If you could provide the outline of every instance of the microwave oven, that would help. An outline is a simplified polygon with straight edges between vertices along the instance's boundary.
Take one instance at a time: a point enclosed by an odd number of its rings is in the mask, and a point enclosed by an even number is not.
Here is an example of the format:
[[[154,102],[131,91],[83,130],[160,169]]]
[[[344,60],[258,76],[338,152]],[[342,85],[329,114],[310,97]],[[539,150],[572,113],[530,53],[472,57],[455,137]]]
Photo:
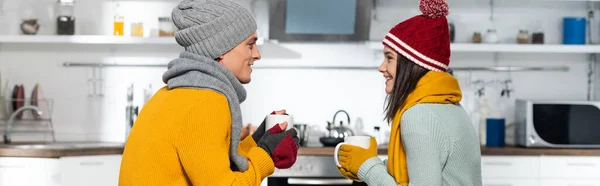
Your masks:
[[[526,147],[567,148],[600,148],[600,102],[588,101],[545,101],[523,100],[517,100],[515,111],[515,140],[518,145]]]

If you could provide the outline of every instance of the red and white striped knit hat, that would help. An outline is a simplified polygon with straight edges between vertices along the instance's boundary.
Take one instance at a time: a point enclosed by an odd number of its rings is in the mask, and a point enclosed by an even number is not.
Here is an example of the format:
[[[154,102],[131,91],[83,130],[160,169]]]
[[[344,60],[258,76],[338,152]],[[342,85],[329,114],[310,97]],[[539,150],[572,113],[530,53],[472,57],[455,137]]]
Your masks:
[[[448,4],[443,0],[420,0],[420,9],[423,14],[413,17],[398,24],[390,30],[383,41],[384,45],[389,47],[413,62],[429,70],[433,71],[446,72],[450,61],[450,40],[448,22],[446,18],[448,14]]]

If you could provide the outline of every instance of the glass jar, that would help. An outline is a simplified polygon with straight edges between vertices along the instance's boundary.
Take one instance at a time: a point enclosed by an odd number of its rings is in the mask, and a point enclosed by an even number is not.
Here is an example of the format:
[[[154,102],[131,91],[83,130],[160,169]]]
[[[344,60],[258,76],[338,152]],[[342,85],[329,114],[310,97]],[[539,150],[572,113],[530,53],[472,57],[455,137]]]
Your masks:
[[[529,42],[529,34],[527,30],[520,30],[518,35],[517,36],[517,43],[520,44],[528,44]]]
[[[144,30],[143,23],[141,22],[135,22],[131,24],[131,36],[142,37],[144,34]]]
[[[541,22],[542,21],[537,21],[536,24],[534,31],[532,32],[531,41],[532,44],[544,44],[544,33],[543,28]]]
[[[58,3],[57,10],[57,14],[58,16],[56,20],[57,22],[57,34],[60,35],[74,35],[75,33],[75,27],[74,6],[74,0],[59,0]]]
[[[113,23],[113,35],[116,36],[123,36],[124,34],[124,20],[125,20],[124,16],[120,14],[120,7],[119,9],[120,4],[118,2],[116,5],[114,18]]]
[[[479,32],[474,32],[472,38],[472,43],[481,43],[483,39],[481,33]]]
[[[165,36],[169,37],[169,36],[171,37],[175,35],[175,27],[170,17],[159,17],[159,34],[157,34],[161,37],[165,37]]]
[[[534,32],[532,35],[532,44],[544,44],[544,32],[540,32],[542,31],[538,32]]]
[[[495,29],[488,29],[485,39],[485,42],[488,43],[498,43],[499,41],[499,39]]]

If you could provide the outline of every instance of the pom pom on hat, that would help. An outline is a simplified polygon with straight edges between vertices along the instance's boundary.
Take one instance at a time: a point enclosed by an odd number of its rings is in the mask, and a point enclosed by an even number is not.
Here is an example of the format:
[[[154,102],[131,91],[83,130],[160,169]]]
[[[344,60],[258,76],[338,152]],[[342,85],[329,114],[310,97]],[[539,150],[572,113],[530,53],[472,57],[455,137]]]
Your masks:
[[[415,16],[394,26],[385,37],[382,44],[394,50],[401,55],[420,66],[432,71],[446,72],[449,66],[451,53],[450,48],[450,36],[446,17],[449,11],[448,4],[443,0],[422,0],[419,7],[423,14]]]
[[[444,0],[421,0],[419,8],[425,17],[432,18],[444,17],[448,15],[449,14],[449,10],[447,2]]]

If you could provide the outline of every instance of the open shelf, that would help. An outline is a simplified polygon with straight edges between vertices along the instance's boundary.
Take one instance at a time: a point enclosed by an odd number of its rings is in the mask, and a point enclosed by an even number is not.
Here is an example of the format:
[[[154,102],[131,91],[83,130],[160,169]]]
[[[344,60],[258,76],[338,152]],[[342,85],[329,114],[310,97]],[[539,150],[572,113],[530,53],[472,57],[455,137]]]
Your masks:
[[[48,35],[2,35],[0,38],[0,43],[25,44],[93,44],[139,44],[162,45],[173,45],[177,44],[173,37],[139,37],[119,36],[97,35],[76,35],[70,36]]]
[[[500,52],[533,53],[600,53],[600,45],[570,45],[548,44],[471,44],[467,43],[463,44],[456,43],[451,45],[451,50],[454,52]]]
[[[600,53],[600,45],[572,45],[550,44],[487,44],[457,43],[451,43],[451,52],[494,52],[517,53]],[[379,42],[368,42],[371,49],[378,50],[383,50],[383,45]]]
[[[130,44],[147,45],[178,45],[173,37],[139,37],[117,36],[93,35],[80,35],[68,36],[46,35],[37,35],[33,36],[23,35],[0,35],[0,44],[81,44],[104,45],[126,45]],[[452,43],[451,48],[452,52],[485,52],[524,53],[600,53],[600,45],[573,45],[551,44],[492,44]],[[383,50],[382,42],[373,41],[365,42],[372,50]],[[268,42],[259,44],[266,45]],[[276,44],[267,44],[270,45],[278,45]]]

